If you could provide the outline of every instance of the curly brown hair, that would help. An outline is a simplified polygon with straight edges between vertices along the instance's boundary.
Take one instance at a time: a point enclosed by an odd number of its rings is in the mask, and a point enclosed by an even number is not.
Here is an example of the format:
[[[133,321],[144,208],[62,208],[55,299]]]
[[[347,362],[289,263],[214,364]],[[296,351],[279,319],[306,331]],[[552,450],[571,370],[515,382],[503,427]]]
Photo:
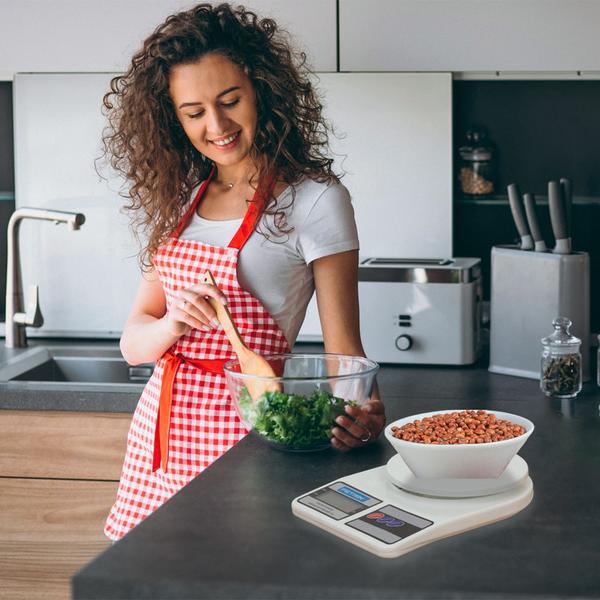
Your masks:
[[[152,255],[177,226],[194,187],[208,176],[213,164],[192,145],[178,121],[169,91],[169,73],[175,65],[195,63],[208,53],[219,53],[238,65],[248,76],[255,90],[258,121],[255,138],[250,154],[257,168],[256,181],[262,182],[271,172],[292,187],[292,199],[287,206],[278,206],[275,196],[268,198],[263,212],[274,215],[275,236],[289,233],[284,212],[294,201],[294,185],[305,175],[322,182],[338,181],[329,156],[328,132],[331,128],[322,115],[322,105],[311,82],[305,54],[293,52],[288,35],[271,18],[262,18],[240,6],[235,7],[223,2],[216,7],[206,3],[170,16],[144,41],[142,49],[135,54],[127,71],[111,80],[110,90],[103,98],[104,111],[109,121],[103,134],[104,152],[112,167],[130,182],[126,195],[134,232],[141,242],[140,262],[143,269],[150,267]]]

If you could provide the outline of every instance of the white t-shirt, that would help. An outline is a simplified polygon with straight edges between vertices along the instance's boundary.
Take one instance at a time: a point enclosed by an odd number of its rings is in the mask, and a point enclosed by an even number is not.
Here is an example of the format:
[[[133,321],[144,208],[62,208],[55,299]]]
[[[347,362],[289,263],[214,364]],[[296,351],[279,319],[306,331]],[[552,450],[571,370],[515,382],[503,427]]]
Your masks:
[[[238,279],[241,286],[259,300],[281,328],[289,343],[292,347],[305,316],[306,308],[315,289],[311,261],[330,255],[359,248],[358,236],[349,191],[340,183],[325,184],[304,177],[295,187],[296,194],[292,207],[285,209],[288,227],[293,227],[292,232],[277,238],[266,229],[268,224],[275,231],[272,215],[263,215],[259,230],[253,232],[240,252],[238,262]],[[191,239],[215,246],[227,247],[240,225],[243,219],[223,220],[210,220],[201,217],[195,212],[188,225],[180,235],[180,239]],[[278,205],[284,207],[290,203],[292,190],[289,186],[277,197]],[[270,239],[262,235],[260,231],[266,232]],[[197,188],[193,192],[192,197],[196,196]]]

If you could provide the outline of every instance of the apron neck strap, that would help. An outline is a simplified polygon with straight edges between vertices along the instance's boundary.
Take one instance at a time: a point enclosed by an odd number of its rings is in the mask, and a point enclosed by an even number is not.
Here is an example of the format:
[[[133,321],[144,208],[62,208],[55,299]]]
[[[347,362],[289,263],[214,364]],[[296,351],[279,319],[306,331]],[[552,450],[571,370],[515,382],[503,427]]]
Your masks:
[[[229,248],[241,249],[249,238],[254,230],[256,224],[260,218],[269,198],[271,197],[276,181],[275,175],[270,175],[263,186],[260,182],[251,200],[242,223],[234,236],[228,245]]]

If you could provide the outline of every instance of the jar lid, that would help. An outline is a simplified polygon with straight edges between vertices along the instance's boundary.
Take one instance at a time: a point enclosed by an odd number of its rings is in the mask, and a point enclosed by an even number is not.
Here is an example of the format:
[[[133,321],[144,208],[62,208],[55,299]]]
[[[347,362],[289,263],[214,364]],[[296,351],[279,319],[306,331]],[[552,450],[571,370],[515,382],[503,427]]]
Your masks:
[[[487,161],[491,160],[492,156],[491,151],[483,148],[479,148],[461,147],[459,150],[460,155],[463,160],[472,161]]]
[[[547,337],[542,338],[541,343],[545,346],[558,346],[564,348],[572,347],[575,348],[579,347],[581,343],[580,339],[570,334],[569,330],[572,324],[571,320],[566,317],[558,317],[552,321],[555,331]]]
[[[485,145],[484,140],[486,136],[484,132],[473,130],[471,130],[466,133],[467,144],[459,148],[459,154],[463,160],[476,161],[484,161],[491,160],[492,156],[492,148]]]

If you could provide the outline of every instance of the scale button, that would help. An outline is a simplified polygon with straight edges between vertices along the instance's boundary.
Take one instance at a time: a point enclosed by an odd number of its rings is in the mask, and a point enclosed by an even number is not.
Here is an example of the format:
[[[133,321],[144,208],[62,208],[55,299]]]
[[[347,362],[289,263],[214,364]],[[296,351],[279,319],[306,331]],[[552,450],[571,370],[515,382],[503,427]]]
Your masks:
[[[409,350],[412,346],[413,340],[411,336],[406,334],[404,334],[397,337],[395,341],[395,344],[398,350],[405,351]]]
[[[381,512],[375,512],[367,515],[366,515],[368,519],[379,519],[385,516],[385,514]]]

